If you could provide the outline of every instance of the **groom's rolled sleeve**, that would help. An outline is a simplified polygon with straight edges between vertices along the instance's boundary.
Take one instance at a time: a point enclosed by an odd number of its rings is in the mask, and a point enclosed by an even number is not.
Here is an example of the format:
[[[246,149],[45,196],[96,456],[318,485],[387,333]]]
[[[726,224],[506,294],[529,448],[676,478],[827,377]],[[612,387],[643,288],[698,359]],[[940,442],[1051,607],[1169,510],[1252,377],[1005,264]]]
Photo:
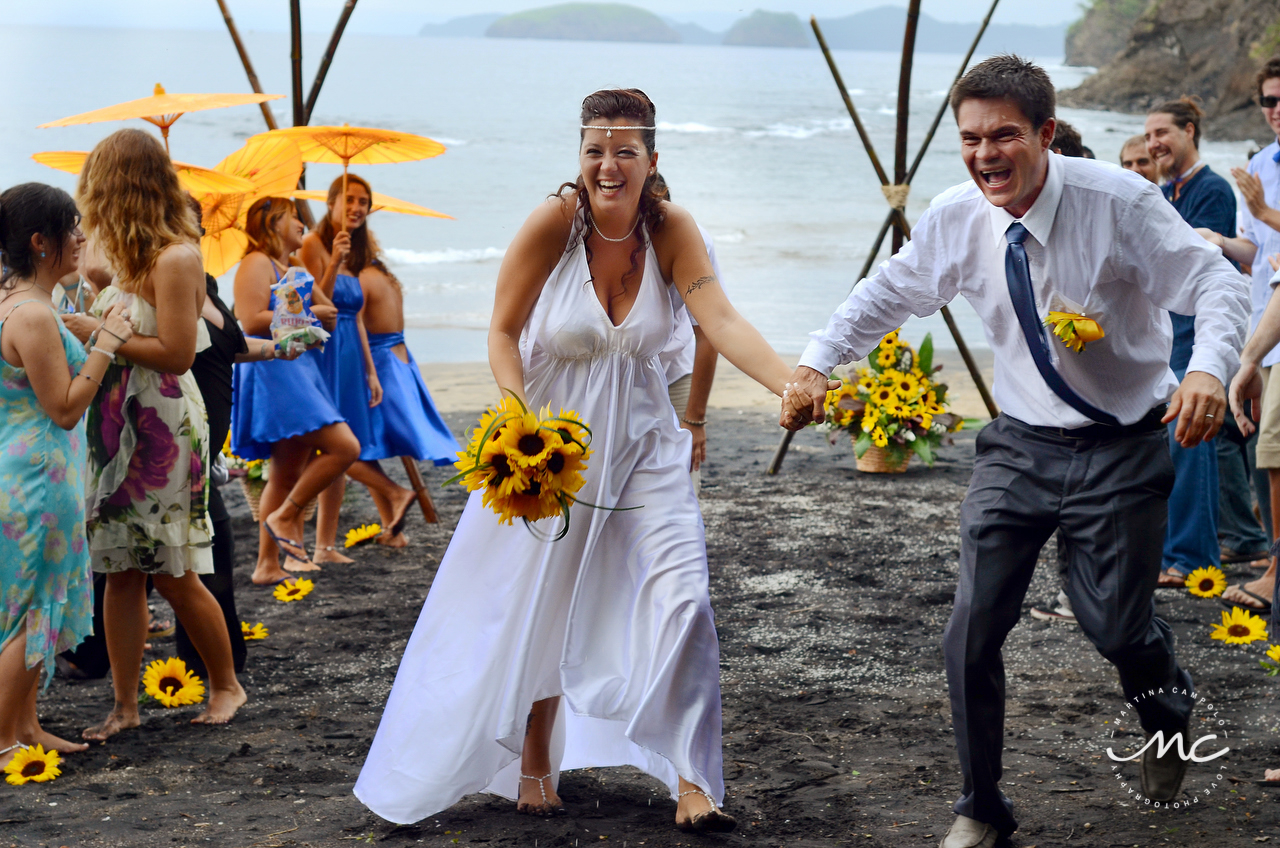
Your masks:
[[[920,317],[932,314],[948,303],[959,290],[955,284],[950,284],[936,270],[946,267],[944,245],[935,232],[935,217],[929,209],[916,225],[913,239],[898,253],[880,265],[875,274],[860,281],[831,317],[825,329],[810,334],[810,341],[799,361],[801,365],[829,375],[836,366],[865,357],[887,333],[899,328],[911,314]]]

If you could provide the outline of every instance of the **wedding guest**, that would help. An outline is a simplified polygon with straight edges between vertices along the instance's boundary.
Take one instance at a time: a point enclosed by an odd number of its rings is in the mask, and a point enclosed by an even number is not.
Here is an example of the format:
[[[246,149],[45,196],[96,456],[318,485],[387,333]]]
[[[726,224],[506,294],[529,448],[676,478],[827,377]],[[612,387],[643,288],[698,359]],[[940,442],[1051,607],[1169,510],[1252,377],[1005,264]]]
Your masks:
[[[1138,134],[1128,138],[1121,149],[1120,163],[1121,167],[1139,174],[1151,182],[1160,183],[1160,170],[1147,149],[1146,140],[1144,134]]]
[[[261,520],[257,563],[251,582],[266,587],[292,580],[289,572],[318,570],[303,546],[303,509],[344,473],[359,454],[359,444],[335,404],[319,367],[319,351],[309,351],[293,361],[277,360],[270,327],[277,296],[271,290],[288,273],[290,256],[301,246],[304,228],[289,200],[263,197],[250,208],[245,229],[254,248],[241,260],[234,282],[235,313],[247,337],[250,352],[258,351],[265,361],[237,364],[233,378],[232,452],[247,460],[270,459],[270,473],[260,501]],[[312,309],[318,319],[332,323],[337,311],[321,288],[312,286]],[[284,554],[284,569],[278,559]]]
[[[453,464],[461,448],[435,406],[418,365],[404,341],[403,290],[398,280],[381,259],[375,258],[360,271],[359,279],[364,299],[364,320],[373,363],[383,390],[383,401],[371,410],[370,443],[362,447],[362,456],[368,459],[354,465],[348,473],[362,483],[372,475],[387,477],[378,464],[379,460],[407,457],[441,466]],[[392,547],[402,547],[409,543],[403,532],[404,512],[399,516],[399,526],[395,525],[397,504],[384,496],[385,484],[368,486],[384,529],[376,542]]]
[[[7,765],[19,748],[36,745],[68,754],[89,747],[48,733],[39,724],[35,702],[42,672],[46,687],[54,672],[56,654],[74,647],[92,631],[93,601],[85,530],[84,473],[86,442],[83,414],[92,402],[116,350],[132,336],[132,326],[122,303],[106,312],[100,341],[88,352],[59,320],[51,297],[58,280],[74,270],[84,241],[75,204],[63,190],[28,182],[0,193],[0,342],[0,404],[6,412],[0,419],[0,478],[6,482],[0,505],[0,583],[5,595],[0,607],[0,769]]]
[[[1268,145],[1252,157],[1246,169],[1233,168],[1232,173],[1245,204],[1243,235],[1228,237],[1206,230],[1201,233],[1222,248],[1224,255],[1242,265],[1250,266],[1252,273],[1252,307],[1251,325],[1255,330],[1271,297],[1272,267],[1266,259],[1280,253],[1280,144],[1280,55],[1265,62],[1255,77],[1255,92],[1263,117],[1278,140]],[[1280,391],[1266,391],[1275,364],[1280,363],[1280,350],[1270,349],[1259,362],[1263,386],[1256,452],[1257,467],[1268,471],[1271,524],[1274,532],[1280,532],[1280,464]],[[1229,586],[1221,597],[1225,603],[1265,614],[1276,583],[1276,560],[1273,556],[1267,571],[1256,580]]]
[[[367,182],[354,174],[346,175],[346,195],[343,197],[343,177],[336,178],[328,190],[326,215],[304,242],[300,258],[338,308],[338,323],[321,356],[321,369],[338,406],[361,445],[360,460],[348,469],[347,475],[367,486],[380,513],[384,529],[391,533],[388,541],[400,535],[415,494],[391,480],[374,461],[387,457],[375,446],[374,409],[383,401],[384,391],[374,364],[365,323],[365,296],[359,276],[379,255],[379,246],[367,223],[373,191]],[[345,489],[345,478],[339,478],[321,495],[316,526],[316,562],[353,562],[337,550],[338,519]]]
[[[1203,228],[1229,238],[1236,226],[1236,201],[1230,185],[1200,158],[1198,144],[1202,137],[1201,123],[1204,112],[1194,100],[1186,97],[1156,105],[1147,115],[1144,130],[1147,149],[1156,165],[1171,178],[1161,187],[1165,197],[1192,228]],[[1184,448],[1175,439],[1175,425],[1171,422],[1168,428],[1175,478],[1168,505],[1169,515],[1163,551],[1162,571],[1157,586],[1183,589],[1186,578],[1194,569],[1218,565],[1221,555],[1218,538],[1219,516],[1219,477],[1217,445],[1206,442]],[[1169,365],[1178,381],[1184,379],[1195,343],[1196,315],[1169,312],[1174,337]]]
[[[139,676],[148,619],[145,590],[148,576],[188,630],[209,672],[209,701],[192,723],[226,723],[248,699],[235,676],[226,626],[216,601],[197,576],[212,571],[212,529],[207,513],[209,447],[205,408],[190,369],[197,351],[210,343],[199,320],[204,300],[204,275],[198,243],[198,225],[166,151],[152,134],[127,128],[108,136],[90,152],[81,174],[78,199],[87,233],[98,243],[116,279],[98,294],[91,313],[99,317],[122,302],[136,324],[137,335],[121,346],[88,413],[87,526],[93,569],[107,575],[103,614],[116,704],[103,722],[84,731],[85,739],[104,740],[139,723],[137,704]]]
[[[1181,219],[1155,186],[1098,163],[1053,154],[1055,91],[1043,68],[1004,54],[978,63],[954,86],[949,100],[959,128],[962,158],[973,180],[935,196],[906,247],[858,285],[808,347],[792,380],[802,396],[787,396],[783,420],[792,430],[823,418],[821,389],[834,366],[863,356],[910,315],[928,315],[962,293],[980,316],[997,366],[993,394],[1003,412],[978,435],[974,467],[960,515],[960,572],[955,603],[943,644],[963,787],[943,848],[989,848],[1019,826],[1001,786],[1005,689],[1001,645],[1017,621],[1040,549],[1055,530],[1063,536],[1069,560],[1068,593],[1081,630],[1117,669],[1126,698],[1153,692],[1137,702],[1138,718],[1147,733],[1187,734],[1193,705],[1191,677],[1176,662],[1172,630],[1154,614],[1153,593],[1162,555],[1149,541],[1165,534],[1167,496],[1174,479],[1165,424],[1177,418],[1176,439],[1187,448],[1217,434],[1225,407],[1224,383],[1235,373],[1248,309],[1248,292],[1239,274]],[[1060,346],[1041,324],[1057,293],[1100,316],[1105,334],[1077,355]],[[1161,803],[1177,798],[1187,764],[1173,748],[1147,747],[1140,764],[1143,795]],[[1171,341],[1163,310],[1196,315],[1196,343],[1181,385],[1168,366]]]
[[[1050,149],[1055,153],[1065,156],[1080,158],[1085,158],[1082,137],[1079,131],[1072,125],[1064,120],[1058,119]]]
[[[657,169],[654,104],[640,90],[625,89],[593,92],[582,103],[578,177],[534,210],[509,246],[499,274],[489,338],[490,362],[498,386],[513,391],[530,408],[574,409],[592,427],[591,456],[579,497],[589,503],[635,510],[590,510],[579,503],[564,537],[554,542],[519,525],[507,526],[473,493],[438,569],[354,792],[375,813],[394,822],[414,822],[482,789],[517,801],[517,812],[554,816],[565,808],[556,790],[561,769],[631,764],[660,779],[671,791],[678,828],[700,832],[726,832],[736,823],[718,808],[723,794],[718,644],[710,607],[704,532],[688,472],[691,438],[677,426],[657,357],[673,333],[674,315],[667,288],[674,285],[713,343],[730,361],[779,395],[790,370],[727,301],[714,276],[696,224],[685,210],[661,200],[652,188]]]

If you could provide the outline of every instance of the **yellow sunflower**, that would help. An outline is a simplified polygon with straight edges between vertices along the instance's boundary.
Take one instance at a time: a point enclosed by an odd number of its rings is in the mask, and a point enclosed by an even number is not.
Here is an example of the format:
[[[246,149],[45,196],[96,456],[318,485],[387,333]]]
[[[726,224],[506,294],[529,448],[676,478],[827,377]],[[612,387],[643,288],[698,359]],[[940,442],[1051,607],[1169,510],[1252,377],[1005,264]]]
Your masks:
[[[884,337],[879,345],[886,346],[895,348],[900,346],[901,342],[899,336],[900,329],[891,332]]]
[[[1230,644],[1248,644],[1255,641],[1267,638],[1267,628],[1263,619],[1238,606],[1232,608],[1229,614],[1225,610],[1222,614],[1222,624],[1214,624],[1212,638]]]
[[[895,365],[898,359],[898,353],[895,347],[882,345],[879,352],[876,357],[877,364],[883,369],[890,368]]]
[[[489,439],[496,440],[497,436],[497,431],[506,417],[520,415],[522,411],[518,401],[513,397],[504,397],[494,408],[489,408],[481,415],[476,428],[472,430],[470,442],[465,452],[459,452],[460,459],[464,460],[469,456],[473,458],[478,456],[481,440],[485,439],[485,434],[489,432]],[[467,468],[459,467],[460,471]]]
[[[549,416],[549,407],[544,410],[543,425],[556,430],[564,444],[577,443],[585,449],[590,443],[590,429],[577,412],[561,408],[557,416]]]
[[[910,373],[900,373],[897,376],[895,382],[895,389],[901,397],[907,400],[913,400],[920,395],[920,384],[918,378]]]
[[[246,622],[242,621],[241,624],[243,640],[248,641],[267,639],[269,631],[261,622],[251,626]]]
[[[44,751],[42,744],[18,749],[4,769],[7,784],[22,785],[29,782],[45,782],[52,781],[60,775],[60,756],[57,750]]]
[[[314,587],[314,582],[308,579],[300,578],[290,583],[282,583],[276,586],[273,595],[276,599],[282,602],[291,602],[299,600],[311,592]]]
[[[889,386],[880,386],[871,392],[870,402],[878,405],[883,406],[893,403],[896,398],[895,392],[893,388]]]
[[[1210,598],[1220,595],[1224,592],[1227,586],[1226,575],[1218,568],[1210,566],[1195,569],[1187,576],[1185,583],[1191,594],[1199,597]]]
[[[873,375],[869,373],[863,373],[858,380],[857,387],[862,390],[869,392],[873,390],[877,385],[877,381]]]
[[[172,657],[167,659],[154,661],[146,667],[143,677],[143,686],[146,693],[166,707],[181,706],[200,703],[203,699],[205,688],[202,680],[188,669],[182,660]]]
[[[541,479],[542,483],[553,492],[563,491],[572,494],[581,489],[585,482],[581,472],[586,470],[586,461],[591,453],[589,448],[584,450],[575,443],[563,444],[551,452],[547,460],[545,473]]]
[[[548,427],[544,427],[538,416],[532,413],[526,413],[516,418],[513,418],[503,426],[498,442],[515,468],[534,468],[545,462],[550,452],[564,443],[559,433]]]
[[[1280,645],[1271,645],[1265,655],[1271,660],[1277,663],[1280,663]]]
[[[539,479],[531,479],[524,491],[504,496],[496,496],[490,497],[492,490],[485,490],[484,505],[493,509],[499,516],[499,523],[513,524],[514,519],[519,518],[534,521],[560,514],[563,512],[556,490]]]
[[[474,488],[484,488],[487,494],[492,491],[495,496],[505,497],[515,493],[524,491],[529,485],[531,469],[521,467],[509,457],[501,440],[489,442],[482,446],[480,456],[481,464],[485,468],[479,475],[482,484]],[[467,479],[475,478],[478,474],[474,472]]]
[[[881,427],[875,427],[871,433],[872,441],[875,446],[883,448],[888,444],[888,436]]]
[[[374,538],[380,534],[382,529],[378,523],[372,524],[363,524],[356,528],[351,529],[346,533],[344,545],[345,548],[350,548]]]

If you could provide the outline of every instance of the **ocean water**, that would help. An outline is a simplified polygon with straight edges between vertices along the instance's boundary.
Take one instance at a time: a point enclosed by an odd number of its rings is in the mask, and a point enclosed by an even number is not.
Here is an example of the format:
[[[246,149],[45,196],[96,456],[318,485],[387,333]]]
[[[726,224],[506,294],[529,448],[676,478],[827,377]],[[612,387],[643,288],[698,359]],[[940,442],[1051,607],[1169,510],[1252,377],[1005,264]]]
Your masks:
[[[887,209],[873,171],[819,51],[764,48],[347,35],[337,53],[311,122],[393,127],[434,137],[449,148],[443,156],[423,162],[353,168],[378,190],[456,216],[450,221],[375,213],[370,222],[405,290],[408,341],[419,361],[482,361],[496,275],[506,246],[532,207],[576,174],[579,104],[584,95],[603,86],[643,88],[657,104],[659,164],[677,201],[713,234],[731,299],[779,352],[796,355],[851,289]],[[35,179],[73,189],[74,178],[32,162],[30,154],[44,150],[86,150],[121,123],[37,130],[39,123],[149,94],[157,81],[173,92],[250,90],[226,32],[2,27],[8,65],[25,83],[8,87],[4,103],[6,130],[0,137],[0,185]],[[836,59],[883,164],[892,170],[898,52],[837,51]],[[266,126],[253,106],[188,114],[173,127],[170,139],[174,158],[210,167]],[[947,114],[914,181],[907,216],[916,220],[935,194],[966,179],[953,120]],[[958,68],[961,55],[918,54],[914,64],[909,157],[915,153]],[[1100,158],[1116,161],[1122,140],[1141,129],[1141,117],[1062,109]],[[288,37],[282,33],[243,33],[265,92],[289,94]],[[1204,154],[1219,172],[1244,161],[1250,145],[1206,143]],[[915,342],[931,331],[939,348],[954,346],[942,321],[935,317],[909,320],[905,335]],[[976,318],[962,300],[951,307],[970,346],[986,346]],[[1073,87],[1090,72],[1041,57],[1059,88]],[[305,76],[309,84],[327,37],[309,35],[304,42]],[[308,187],[325,188],[341,168],[313,164],[308,169]],[[288,98],[272,103],[280,125],[290,124]]]

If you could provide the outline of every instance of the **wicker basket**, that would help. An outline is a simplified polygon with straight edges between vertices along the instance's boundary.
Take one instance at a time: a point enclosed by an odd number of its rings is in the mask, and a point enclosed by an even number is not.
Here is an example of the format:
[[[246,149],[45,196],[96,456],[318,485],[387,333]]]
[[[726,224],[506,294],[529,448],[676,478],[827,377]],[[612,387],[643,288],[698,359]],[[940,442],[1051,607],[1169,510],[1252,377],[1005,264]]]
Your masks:
[[[261,522],[262,518],[260,512],[260,500],[266,484],[260,480],[252,481],[246,477],[242,476],[237,478],[250,508],[252,516],[255,522]],[[314,516],[317,506],[317,502],[314,498],[303,507],[303,522],[308,521]]]
[[[871,473],[904,473],[910,460],[911,453],[905,453],[901,459],[896,459],[887,450],[871,445],[861,457],[856,457],[856,466],[859,471]],[[851,439],[856,445],[856,436]]]

